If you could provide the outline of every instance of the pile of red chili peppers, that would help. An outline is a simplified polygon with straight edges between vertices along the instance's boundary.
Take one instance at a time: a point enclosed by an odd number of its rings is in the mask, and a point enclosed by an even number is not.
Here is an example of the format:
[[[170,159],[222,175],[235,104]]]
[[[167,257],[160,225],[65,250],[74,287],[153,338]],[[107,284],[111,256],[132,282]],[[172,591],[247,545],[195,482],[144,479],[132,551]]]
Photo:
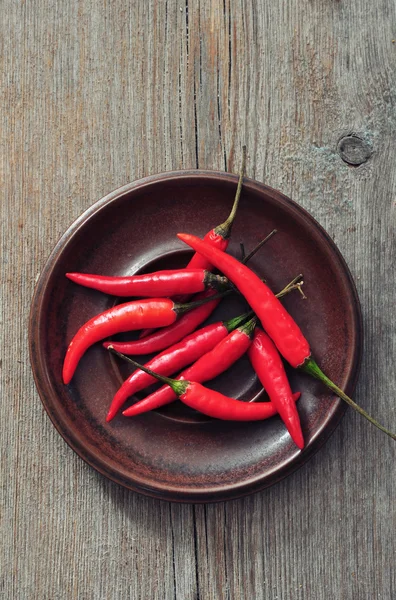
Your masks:
[[[241,193],[245,170],[246,150],[244,146],[242,167],[234,202],[230,215],[224,223],[208,232],[202,240],[190,234],[178,234],[179,238],[196,252],[185,269],[160,271],[155,273],[126,277],[117,277],[67,272],[67,277],[75,283],[119,297],[138,296],[143,299],[121,303],[92,318],[79,329],[68,347],[63,368],[63,380],[66,385],[71,381],[80,359],[91,345],[121,332],[141,330],[141,338],[130,342],[106,341],[103,345],[115,354],[137,367],[116,393],[108,411],[107,421],[112,420],[130,397],[160,380],[164,385],[142,400],[136,402],[123,411],[123,415],[130,417],[158,408],[179,399],[191,408],[216,419],[244,421],[265,419],[278,414],[281,418],[298,448],[304,448],[304,437],[296,404],[301,393],[292,393],[281,357],[293,367],[309,374],[318,379],[377,427],[396,441],[396,436],[377,422],[352,400],[325,375],[314,360],[308,342],[296,323],[281,303],[280,298],[292,290],[301,288],[300,275],[276,295],[270,289],[246,264],[252,253],[241,262],[226,252]],[[227,370],[246,353],[269,398],[269,402],[246,402],[230,398],[201,385]],[[197,329],[210,315],[225,296],[236,292],[242,294],[252,310],[225,322],[220,321]],[[148,354],[161,352],[144,366],[124,355]],[[175,373],[179,373],[177,380],[168,377]],[[213,269],[220,271],[222,275],[212,274]],[[185,302],[195,294],[193,302]],[[259,246],[273,235],[273,231]]]

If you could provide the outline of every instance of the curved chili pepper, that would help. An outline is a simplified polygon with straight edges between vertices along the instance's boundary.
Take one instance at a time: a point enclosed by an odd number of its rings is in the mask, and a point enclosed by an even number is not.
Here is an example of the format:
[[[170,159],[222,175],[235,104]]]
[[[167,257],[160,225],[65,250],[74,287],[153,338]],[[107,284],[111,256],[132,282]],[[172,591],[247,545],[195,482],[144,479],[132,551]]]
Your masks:
[[[255,317],[229,333],[226,337],[218,342],[214,347],[203,355],[192,365],[181,373],[175,380],[187,380],[201,383],[213,379],[225,371],[241,357],[245,354],[250,345],[254,329],[257,321]],[[153,393],[142,400],[136,403],[123,412],[124,416],[131,417],[161,407],[174,401],[178,397],[167,384]]]
[[[92,318],[81,327],[70,343],[66,353],[63,368],[63,380],[65,384],[69,383],[82,356],[90,346],[106,337],[122,332],[139,329],[144,325],[150,325],[154,327],[166,326],[174,323],[179,315],[195,307],[203,302],[208,302],[208,299],[204,299],[199,302],[195,302],[188,304],[177,304],[169,299],[145,299],[129,302],[115,306]]]
[[[150,370],[129,358],[109,348],[115,354],[131,363],[157,379],[170,386],[178,397],[187,405],[194,409],[199,411],[208,416],[223,420],[247,421],[258,420],[264,420],[277,413],[272,402],[253,403],[245,402],[228,397],[218,392],[209,389],[196,382],[186,381],[180,381],[159,375]]]
[[[248,351],[248,356],[253,367],[269,397],[286,426],[293,440],[301,450],[304,446],[304,442],[298,413],[294,402],[292,398],[292,393],[282,361],[276,347],[267,334],[260,328],[256,328],[253,341]]]
[[[195,332],[178,343],[172,346],[148,362],[144,365],[162,375],[170,375],[178,371],[187,365],[197,360],[212,349],[232,331],[236,328],[248,317],[250,313],[245,314],[227,321],[221,321],[207,326]],[[111,421],[128,397],[156,382],[155,378],[151,376],[139,369],[138,369],[126,379],[113,398],[106,420]]]
[[[243,179],[245,174],[246,156],[246,146],[243,146],[242,151],[242,164],[237,189],[231,212],[225,222],[209,231],[204,237],[205,242],[223,252],[227,249],[232,228],[238,207],[242,189]],[[213,265],[209,259],[196,252],[189,262],[186,268],[202,268],[210,271],[213,267]]]
[[[117,277],[78,273],[66,273],[66,277],[77,284],[112,295],[123,297],[139,296],[144,297],[166,297],[173,296],[179,292],[186,293],[190,295],[209,289],[214,289],[218,291],[229,289],[230,285],[226,278],[211,273],[203,269],[181,269],[177,270],[164,270],[149,274],[121,277]]]
[[[245,402],[228,397],[218,392],[209,389],[198,383],[184,382],[189,384],[185,390],[179,397],[181,401],[190,407],[210,417],[223,420],[246,421],[265,420],[277,414],[276,409],[272,402],[263,402],[257,403]],[[300,391],[292,396],[295,401],[301,396]]]
[[[325,375],[312,357],[309,344],[294,320],[275,297],[271,290],[247,267],[231,256],[217,250],[195,236],[187,234],[177,234],[180,239],[207,258],[235,284],[259,318],[264,328],[277,347],[282,356],[294,367],[302,370],[324,383],[331,390],[371,423],[396,441],[396,435],[384,427],[359,406]]]
[[[149,336],[144,338],[128,342],[105,342],[103,347],[107,348],[111,345],[117,350],[123,353],[137,355],[149,354],[163,350],[183,339],[187,335],[191,333],[202,323],[208,318],[221,301],[221,298],[217,297],[213,300],[196,308],[185,314],[173,324],[167,327],[163,327]],[[197,300],[217,296],[215,291],[209,290],[197,296]]]
[[[294,367],[301,366],[310,354],[309,345],[298,326],[267,285],[252,271],[233,257],[210,246],[195,236],[187,234],[178,234],[179,238],[193,248],[201,253],[213,262],[214,266],[224,273],[235,285],[243,295],[262,323],[264,328],[276,345],[283,357]]]
[[[246,160],[246,146],[242,146],[242,164],[240,173],[234,202],[230,213],[225,222],[209,231],[204,237],[205,242],[223,252],[227,249],[232,228],[238,207],[242,189],[243,179],[245,174]],[[198,253],[195,253],[187,265],[185,269],[204,269],[208,271],[212,270],[213,266],[210,261]],[[189,294],[177,295],[174,299],[179,302],[186,302],[189,298]],[[142,339],[154,332],[150,328],[146,328],[140,333],[139,338]]]

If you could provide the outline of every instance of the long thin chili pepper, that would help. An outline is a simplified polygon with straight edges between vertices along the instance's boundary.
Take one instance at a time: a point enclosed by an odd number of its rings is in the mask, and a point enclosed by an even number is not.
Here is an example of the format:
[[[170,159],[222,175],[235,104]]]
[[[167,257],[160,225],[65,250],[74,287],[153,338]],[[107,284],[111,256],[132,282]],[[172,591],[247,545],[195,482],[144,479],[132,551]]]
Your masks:
[[[231,256],[217,250],[195,236],[187,234],[178,234],[179,238],[208,259],[233,282],[245,298],[259,318],[264,328],[271,338],[284,358],[294,367],[298,368],[319,380],[370,422],[393,439],[396,440],[396,434],[387,429],[380,424],[358,405],[324,374],[311,355],[311,350],[308,342],[303,335],[300,329],[294,320],[275,297],[271,290],[247,267]]]
[[[257,321],[256,317],[254,317],[243,325],[238,326],[235,330],[229,332],[227,336],[217,342],[218,343],[199,358],[188,368],[179,375],[176,380],[185,380],[194,381],[200,383],[213,379],[225,371],[237,361],[240,357],[244,355],[250,346],[254,329]],[[177,397],[171,387],[165,385],[153,393],[142,400],[136,403],[123,412],[123,415],[130,417],[161,407],[174,401]],[[151,368],[153,365],[147,365]]]
[[[126,360],[138,368],[153,376],[160,381],[170,386],[178,397],[187,405],[196,410],[208,416],[223,420],[243,421],[264,420],[276,414],[276,410],[271,402],[253,403],[245,402],[234,399],[217,392],[209,389],[196,382],[186,381],[180,381],[159,375],[143,366],[126,356],[117,352],[109,346],[109,350],[121,358]]]
[[[178,234],[179,238],[212,261],[216,267],[226,275],[235,285],[243,295],[262,323],[264,328],[275,343],[282,356],[294,367],[301,366],[306,358],[310,354],[309,345],[298,326],[268,286],[252,271],[233,257],[210,246],[196,236],[185,234]]]
[[[127,417],[133,417],[160,408],[173,402],[178,398],[173,389],[168,386],[170,385],[165,385],[155,392],[154,392],[142,400],[137,402],[123,412],[122,414]],[[271,401],[265,403],[268,408],[268,417],[278,414],[275,406]],[[293,395],[293,399],[296,403],[302,394],[296,391]],[[187,376],[187,370],[177,377],[176,380],[185,380],[184,375],[185,373]],[[202,381],[197,381],[197,383],[203,383],[210,379],[205,377]]]
[[[280,356],[276,347],[267,334],[261,329],[257,327],[254,336],[253,341],[248,351],[248,355],[251,363],[263,386],[286,426],[293,440],[301,450],[304,446],[304,441],[299,416],[294,402],[292,397],[292,393],[288,379]]]
[[[211,351],[206,354],[186,370],[181,373],[177,379],[186,379],[202,383],[203,382],[214,378],[233,364],[247,349],[250,344],[249,338],[253,331],[256,320],[254,317],[251,321],[239,327],[224,339]],[[176,398],[172,390],[169,386],[164,386],[149,396],[135,404],[127,410],[126,416],[132,416],[154,409],[171,402]],[[294,283],[302,276],[299,276],[291,281],[277,296],[281,297],[294,289],[301,291],[301,284]]]
[[[165,297],[174,296],[179,292],[191,295],[211,288],[221,292],[231,286],[225,277],[213,274],[203,269],[179,269],[177,270],[164,270],[149,274],[120,277],[115,277],[81,273],[66,273],[66,277],[77,284],[112,295],[126,297],[138,296],[143,297]]]
[[[208,352],[213,348],[231,332],[247,319],[251,313],[246,313],[227,321],[221,321],[207,326],[195,332],[178,343],[172,346],[148,362],[145,366],[154,370],[160,374],[167,376],[179,371],[187,365],[192,363]],[[111,421],[128,397],[156,382],[155,378],[137,368],[124,382],[115,395],[111,404],[106,420]]]
[[[237,189],[232,209],[227,219],[220,225],[210,230],[203,238],[210,246],[215,247],[224,252],[228,246],[232,228],[238,207],[241,194],[246,165],[246,146],[243,146],[242,151],[242,162]],[[208,258],[202,257],[199,253],[195,253],[189,262],[186,268],[202,268],[210,271],[214,267]]]
[[[241,194],[246,165],[246,146],[242,146],[242,163],[234,202],[230,213],[225,222],[209,231],[204,237],[205,241],[212,246],[217,248],[222,251],[226,250],[228,246],[232,228],[237,211]],[[186,266],[187,269],[203,269],[208,271],[212,271],[212,263],[199,254],[195,253]],[[177,302],[186,302],[189,298],[189,294],[183,294],[183,292],[178,292],[179,295],[174,298]],[[142,339],[153,333],[153,329],[145,328],[138,337]]]
[[[63,380],[65,384],[69,383],[82,356],[90,346],[106,337],[114,335],[118,333],[142,328],[142,325],[161,326],[169,325],[175,322],[178,316],[204,303],[209,301],[209,297],[189,304],[177,304],[171,300],[162,298],[163,299],[145,299],[117,305],[97,315],[84,324],[78,331],[70,343],[66,353],[63,368]]]

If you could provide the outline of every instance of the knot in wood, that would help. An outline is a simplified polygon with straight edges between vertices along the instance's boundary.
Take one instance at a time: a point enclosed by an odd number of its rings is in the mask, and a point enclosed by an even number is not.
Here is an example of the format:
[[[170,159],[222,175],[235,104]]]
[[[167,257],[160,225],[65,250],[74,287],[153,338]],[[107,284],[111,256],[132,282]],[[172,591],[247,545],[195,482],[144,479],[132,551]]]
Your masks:
[[[340,139],[338,143],[337,150],[343,161],[351,165],[356,166],[363,164],[369,159],[372,154],[372,149],[368,142],[356,135],[348,135]]]

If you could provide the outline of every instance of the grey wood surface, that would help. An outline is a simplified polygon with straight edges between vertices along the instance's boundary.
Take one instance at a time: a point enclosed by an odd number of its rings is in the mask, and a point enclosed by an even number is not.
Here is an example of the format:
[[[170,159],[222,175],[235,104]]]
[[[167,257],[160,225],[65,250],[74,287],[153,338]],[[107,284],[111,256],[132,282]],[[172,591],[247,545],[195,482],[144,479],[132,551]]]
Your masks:
[[[109,191],[141,176],[166,170],[194,167],[238,171],[242,143],[248,144],[248,175],[283,191],[311,212],[334,238],[355,276],[362,304],[365,329],[364,360],[355,399],[389,426],[396,429],[395,391],[396,328],[395,324],[396,106],[396,8],[394,0],[274,0],[2,0],[1,9],[0,62],[1,66],[0,157],[1,197],[1,422],[0,596],[7,599],[282,600],[389,600],[396,598],[395,545],[396,517],[395,444],[350,411],[325,447],[299,471],[273,488],[239,501],[202,506],[169,504],[130,493],[101,477],[74,454],[55,431],[43,409],[34,385],[28,359],[27,320],[35,281],[57,239],[81,212]],[[338,141],[354,131],[360,138],[356,147]],[[366,160],[360,167],[347,164],[348,152],[352,161]]]

